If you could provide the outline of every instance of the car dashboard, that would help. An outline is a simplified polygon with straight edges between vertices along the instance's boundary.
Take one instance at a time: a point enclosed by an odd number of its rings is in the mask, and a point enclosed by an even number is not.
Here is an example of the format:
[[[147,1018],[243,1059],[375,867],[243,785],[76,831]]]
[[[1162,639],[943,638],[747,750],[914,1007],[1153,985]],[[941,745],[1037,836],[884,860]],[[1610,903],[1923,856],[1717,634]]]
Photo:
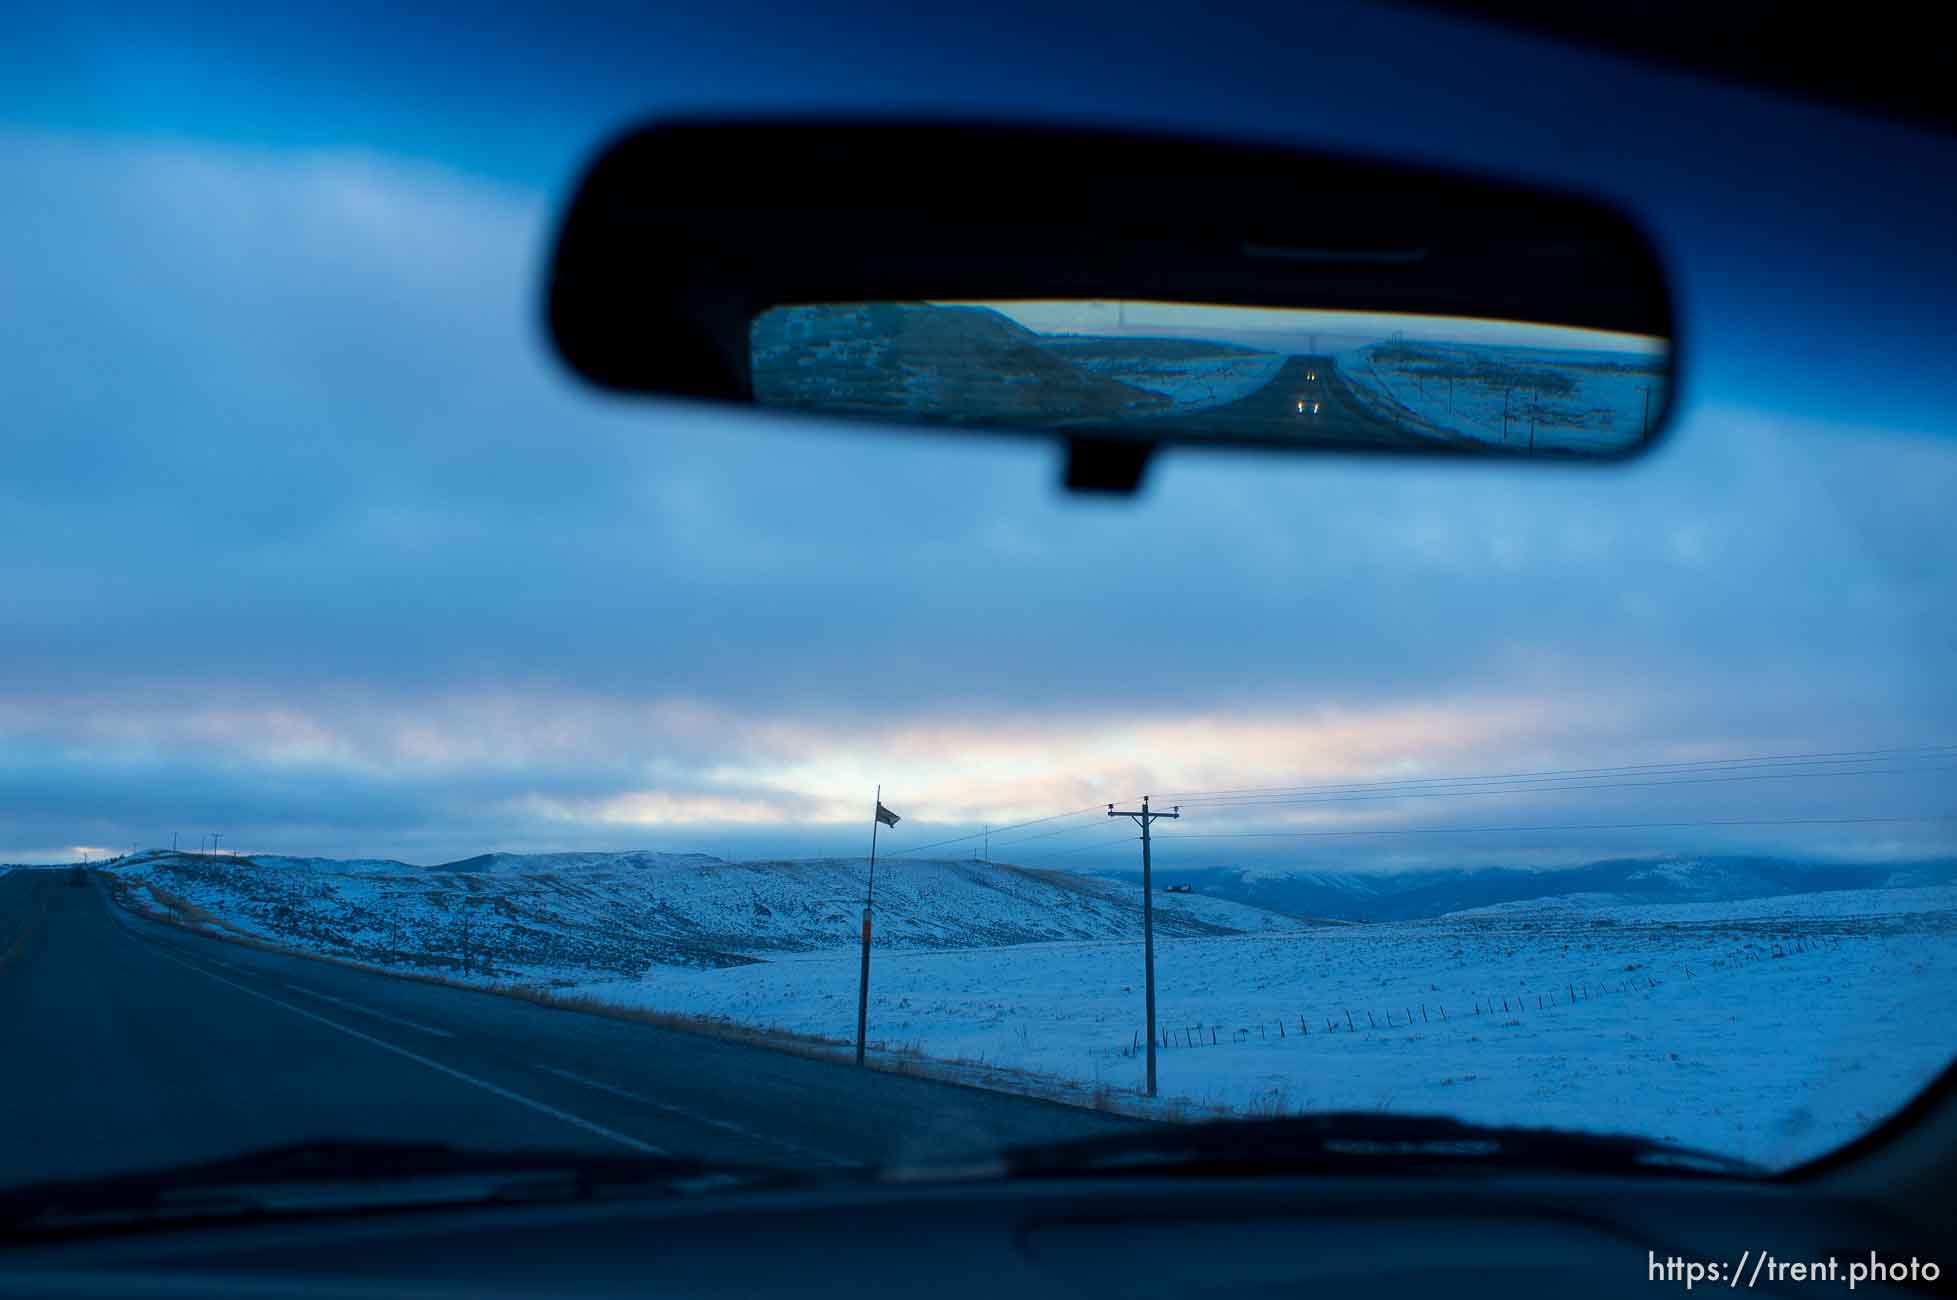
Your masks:
[[[1791,1281],[1790,1267],[1834,1264],[1841,1286],[1855,1262],[1929,1259],[1908,1228],[1868,1207],[1790,1184],[1695,1177],[1582,1177],[1482,1172],[1441,1176],[1198,1179],[1156,1176],[944,1183],[841,1182],[817,1187],[664,1199],[357,1215],[78,1239],[17,1247],[0,1256],[0,1293],[15,1297],[100,1296],[830,1296],[929,1292],[937,1300],[969,1296],[1186,1295],[1260,1297],[1364,1292],[1371,1297],[1541,1294],[1648,1297],[1654,1287],[1721,1285],[1794,1294],[1815,1283]]]

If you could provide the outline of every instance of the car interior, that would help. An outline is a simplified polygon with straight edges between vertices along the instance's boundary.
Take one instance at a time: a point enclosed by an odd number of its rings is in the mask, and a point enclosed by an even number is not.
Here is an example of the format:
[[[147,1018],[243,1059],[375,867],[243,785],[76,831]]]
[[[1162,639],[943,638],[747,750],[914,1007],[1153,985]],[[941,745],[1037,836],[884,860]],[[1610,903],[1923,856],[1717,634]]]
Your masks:
[[[756,436],[743,420],[876,447],[1018,448],[1064,510],[1197,512],[1207,505],[1180,467],[1250,477],[1422,465],[1478,482],[1508,474],[1544,492],[1628,482],[1718,426],[1681,415],[1724,384],[1722,346],[1814,409],[1804,419],[1851,439],[1855,380],[1812,367],[1893,301],[1921,347],[1891,357],[1907,384],[1891,393],[1930,440],[1953,437],[1947,363],[1952,251],[1915,241],[1949,221],[1930,201],[1957,196],[1948,69],[1912,76],[1908,39],[1762,5],[1729,10],[1437,0],[1431,3],[1054,13],[1018,4],[991,17],[1028,63],[997,69],[990,100],[928,90],[933,63],[999,56],[965,42],[978,19],[916,12],[828,19],[857,60],[770,82],[784,49],[766,6],[633,17],[670,55],[701,35],[753,55],[754,84],[590,120],[578,168],[557,178],[548,229],[536,234],[524,339],[583,400],[627,428],[645,412],[679,409],[728,449]],[[1957,1239],[1957,1062],[1843,1146],[1779,1169],[1623,1134],[1355,1110],[1132,1130],[792,1175],[671,1153],[462,1161],[410,1146],[378,1153],[381,1171],[412,1191],[377,1205],[357,1193],[379,1175],[359,1149],[336,1147],[0,1188],[0,1294],[12,1296],[617,1296],[1629,1295],[1716,1287],[1785,1293],[1944,1293]],[[1368,356],[1460,365],[1474,347],[1526,349],[1531,378],[1474,389],[1439,370],[1401,403],[1342,375],[1331,338],[1388,314],[1405,322]],[[1589,169],[1521,155],[1491,114],[1433,128],[1485,78]],[[1803,197],[1831,168],[1817,122],[1868,145],[1857,176],[1894,175],[1895,193]],[[1394,104],[1410,47],[1459,50],[1452,81],[1411,106]],[[1743,190],[1779,224],[1695,255],[1696,222],[1725,220]],[[1808,354],[1721,332],[1730,319],[1774,300],[1786,336],[1817,335]],[[1160,62],[1124,78],[1094,33],[1142,25]],[[537,7],[532,58],[576,71],[578,54]],[[1318,120],[1314,96],[1347,94],[1372,75],[1381,97]],[[1160,1043],[1152,945],[1144,1042],[1150,1095]],[[1135,386],[1195,358],[1210,389]],[[1852,227],[1857,261],[1830,269],[1809,255]],[[1217,66],[1171,94],[1154,81],[1181,60]],[[888,844],[898,838],[902,801],[879,787],[875,810]],[[344,1020],[345,1006],[271,990],[307,1017]],[[1136,318],[1150,321],[1152,353],[1108,345]],[[1794,265],[1818,277],[1797,295],[1760,286]],[[1559,384],[1576,416],[1542,419],[1544,387]],[[1188,815],[1162,796],[1110,818]],[[1950,591],[1920,624],[1949,642]],[[447,1071],[436,1029],[406,1046]],[[1149,594],[1171,620],[1185,598],[1175,589]],[[1313,88],[1328,60],[1348,68],[1332,90]],[[1277,333],[1312,341],[1259,361]],[[1386,124],[1374,140],[1344,127],[1371,114]],[[1730,104],[1737,127],[1693,115]],[[904,638],[901,607],[877,636]],[[1151,688],[1109,678],[1110,697]],[[410,1030],[359,1022],[370,1039]]]

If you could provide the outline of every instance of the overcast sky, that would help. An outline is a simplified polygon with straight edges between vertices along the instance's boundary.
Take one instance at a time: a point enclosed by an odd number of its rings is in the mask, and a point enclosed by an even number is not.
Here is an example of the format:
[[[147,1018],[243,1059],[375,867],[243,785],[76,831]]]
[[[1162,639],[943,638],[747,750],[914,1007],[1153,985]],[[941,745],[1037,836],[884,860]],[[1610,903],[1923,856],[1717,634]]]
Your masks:
[[[1273,309],[1156,302],[1062,301],[1007,301],[982,303],[1041,333],[1090,333],[1098,335],[1133,335],[1154,332],[1194,333],[1209,337],[1274,346],[1274,337],[1303,352],[1325,339],[1325,349],[1387,340],[1398,334],[1417,342],[1459,342],[1508,347],[1591,350],[1628,353],[1643,357],[1666,355],[1667,341],[1643,335],[1555,326],[1542,323],[1451,316],[1300,309]]]
[[[1164,460],[1139,503],[1067,498],[1048,448],[807,428],[783,418],[599,398],[560,371],[537,327],[537,282],[553,216],[587,151],[623,122],[669,107],[844,98],[820,54],[646,38],[635,78],[597,17],[586,63],[518,60],[516,36],[491,28],[447,48],[451,98],[373,70],[412,68],[432,37],[410,31],[352,58],[346,30],[246,29],[180,13],[45,21],[0,46],[0,283],[10,322],[0,360],[0,860],[51,860],[223,830],[227,848],[435,862],[492,849],[663,848],[744,855],[861,852],[874,785],[904,817],[894,848],[1143,794],[1941,745],[1957,741],[1957,448],[1940,358],[1955,340],[1936,286],[1957,282],[1941,223],[1953,199],[1944,140],[1890,141],[1857,121],[1815,112],[1802,150],[1760,136],[1767,109],[1640,73],[1605,152],[1495,77],[1436,135],[1405,105],[1379,111],[1375,77],[1325,61],[1300,137],[1421,153],[1499,127],[1536,169],[1644,195],[1681,288],[1687,375],[1674,434],[1635,468],[1583,471],[1222,455]],[[1952,760],[1915,756],[1746,781],[1203,811],[1182,832],[1757,821],[1805,824],[1203,841],[1164,846],[1173,862],[1378,868],[1712,849],[1884,858],[1953,851]],[[1236,110],[1192,86],[1144,25],[1130,53],[1071,73],[1028,53],[1013,86],[1042,112],[1145,98],[1142,114],[1207,113],[1210,127],[1263,131],[1295,85],[1254,51],[1208,75],[1251,87]],[[972,110],[1002,81],[950,57],[984,35],[974,27],[889,29],[914,56],[886,70],[900,101]],[[1129,862],[1104,818],[1083,817],[1010,856],[1060,866]],[[1407,80],[1444,99],[1469,83],[1441,63]],[[1648,142],[1714,120],[1680,161]],[[39,68],[64,58],[88,72],[66,91]]]

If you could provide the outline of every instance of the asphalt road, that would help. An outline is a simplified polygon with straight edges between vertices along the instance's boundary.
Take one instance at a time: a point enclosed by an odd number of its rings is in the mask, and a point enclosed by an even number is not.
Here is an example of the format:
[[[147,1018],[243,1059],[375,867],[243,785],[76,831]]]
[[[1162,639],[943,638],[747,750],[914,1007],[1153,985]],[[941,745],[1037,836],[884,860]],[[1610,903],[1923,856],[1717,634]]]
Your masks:
[[[539,1148],[672,1153],[719,1161],[813,1167],[949,1157],[1010,1143],[1061,1140],[1132,1126],[1134,1121],[1032,1099],[871,1071],[488,994],[399,979],[202,937],[133,916],[112,903],[98,880],[74,886],[67,871],[14,871],[0,883],[0,1185],[219,1157],[266,1146],[328,1137],[436,1141],[477,1148]]]
[[[1434,446],[1433,438],[1406,429],[1375,416],[1359,402],[1329,356],[1293,356],[1262,388],[1236,401],[1195,412],[1185,418],[1197,437],[1227,435],[1264,439],[1296,437],[1302,441],[1351,447]],[[1308,408],[1301,414],[1297,408],[1301,400]],[[1314,401],[1319,406],[1315,414],[1309,408]]]

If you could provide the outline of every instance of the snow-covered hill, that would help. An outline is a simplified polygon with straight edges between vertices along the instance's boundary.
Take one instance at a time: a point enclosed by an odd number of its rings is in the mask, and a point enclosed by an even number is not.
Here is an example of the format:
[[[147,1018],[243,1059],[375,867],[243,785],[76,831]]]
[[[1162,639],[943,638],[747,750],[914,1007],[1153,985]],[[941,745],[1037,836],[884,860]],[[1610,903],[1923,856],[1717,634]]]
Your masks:
[[[380,964],[509,979],[578,979],[639,973],[653,966],[726,967],[780,954],[851,948],[857,942],[868,867],[862,859],[730,862],[702,854],[629,853],[492,854],[427,868],[388,860],[341,861],[267,856],[251,858],[153,852],[134,855],[110,869],[131,900],[235,933]],[[875,943],[890,949],[976,948],[1051,941],[1140,937],[1139,890],[1117,881],[972,861],[905,861],[878,865]],[[1303,922],[1250,905],[1204,896],[1159,894],[1156,903],[1157,931],[1166,938],[1298,930]]]

